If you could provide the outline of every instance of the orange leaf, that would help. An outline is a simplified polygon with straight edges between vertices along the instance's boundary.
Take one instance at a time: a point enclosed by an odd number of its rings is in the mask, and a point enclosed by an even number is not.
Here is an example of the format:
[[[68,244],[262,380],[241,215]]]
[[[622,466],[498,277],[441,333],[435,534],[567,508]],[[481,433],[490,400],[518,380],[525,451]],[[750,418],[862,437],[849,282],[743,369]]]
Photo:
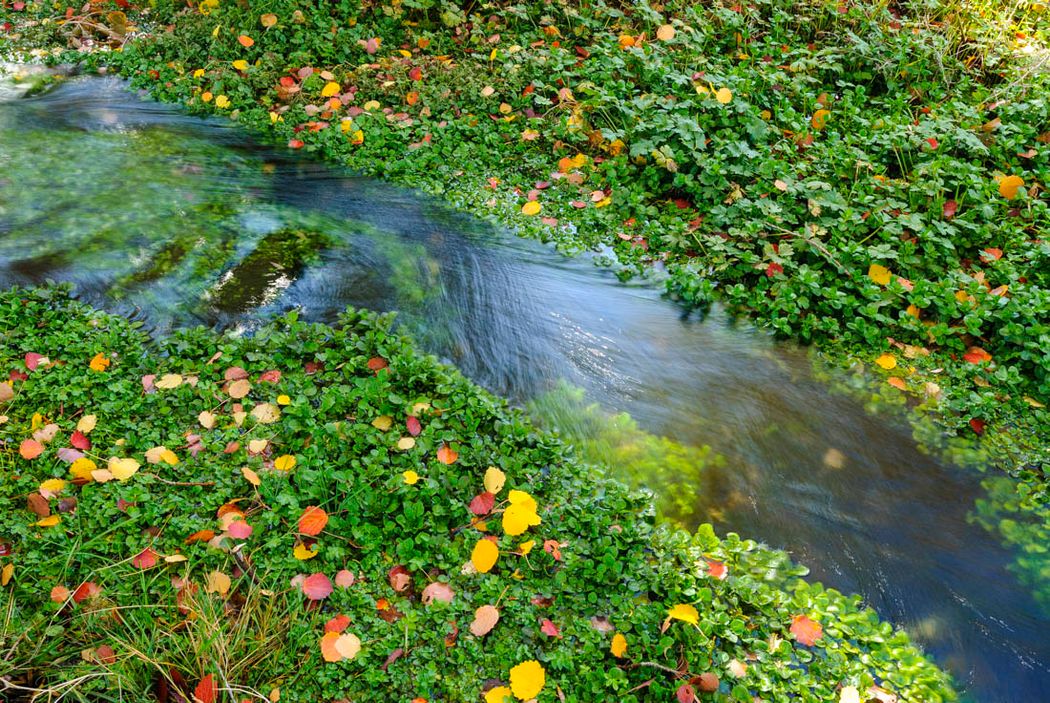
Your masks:
[[[1007,199],[1012,199],[1016,197],[1020,188],[1024,185],[1024,181],[1021,177],[1014,175],[1004,177],[1000,180],[998,189],[1001,196]]]
[[[822,130],[826,125],[827,120],[830,115],[830,111],[826,109],[818,109],[813,114],[811,120],[811,126],[816,130]]]
[[[238,36],[238,41],[244,48],[249,48],[255,44],[254,40],[250,36],[244,35]]]
[[[974,346],[969,348],[967,352],[963,355],[963,359],[967,362],[973,364],[977,364],[991,361],[993,357],[981,347]]]
[[[328,514],[321,508],[314,506],[309,506],[303,512],[299,520],[298,527],[301,534],[316,536],[323,530],[328,521]]]
[[[438,449],[437,453],[437,457],[440,462],[447,465],[450,465],[456,462],[458,458],[458,453],[451,448],[448,444],[443,444],[441,448]]]
[[[20,445],[19,452],[22,457],[27,460],[32,460],[39,456],[44,450],[44,446],[39,442],[33,439],[25,439]]]
[[[321,640],[320,645],[322,655],[325,661],[331,663],[336,663],[342,661],[343,655],[337,650],[335,645],[341,634],[336,631],[327,631]]]
[[[798,615],[793,618],[790,630],[791,633],[799,643],[808,646],[813,646],[817,640],[821,638],[823,633],[821,625],[804,615]]]

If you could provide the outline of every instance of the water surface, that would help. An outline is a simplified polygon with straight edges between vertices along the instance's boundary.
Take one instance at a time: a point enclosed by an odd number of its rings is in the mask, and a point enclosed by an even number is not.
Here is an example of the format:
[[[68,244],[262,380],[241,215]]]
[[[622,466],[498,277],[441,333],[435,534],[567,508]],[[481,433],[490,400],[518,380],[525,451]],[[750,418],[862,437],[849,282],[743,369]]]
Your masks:
[[[811,355],[714,311],[705,319],[683,312],[644,284],[627,285],[583,259],[569,260],[414,193],[257,145],[226,122],[195,119],[127,93],[116,80],[83,77],[35,98],[0,100],[0,287],[71,280],[82,299],[141,319],[159,333],[185,323],[248,330],[273,314],[296,307],[309,319],[329,321],[348,305],[393,311],[421,344],[485,386],[531,408],[541,422],[560,428],[590,454],[609,459],[615,474],[652,486],[667,517],[690,527],[704,520],[789,551],[828,586],[861,594],[883,616],[909,629],[976,699],[990,703],[1046,700],[1050,686],[1050,620],[1007,570],[1012,556],[967,517],[983,493],[978,475],[942,463],[918,450],[906,423],[868,413],[861,404],[815,380]]]

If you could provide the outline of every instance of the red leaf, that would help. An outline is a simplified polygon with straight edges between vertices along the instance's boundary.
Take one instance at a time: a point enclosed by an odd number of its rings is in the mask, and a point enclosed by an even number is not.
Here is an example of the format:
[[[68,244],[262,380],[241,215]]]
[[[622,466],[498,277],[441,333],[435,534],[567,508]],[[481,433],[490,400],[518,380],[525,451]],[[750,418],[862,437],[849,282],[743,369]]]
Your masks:
[[[422,70],[418,67],[413,67],[408,74],[409,78],[414,81],[422,81]]]
[[[936,150],[939,146],[939,142],[935,138],[931,137],[926,139],[927,142],[932,150]]]
[[[406,428],[409,434],[414,437],[419,435],[421,432],[421,424],[417,417],[409,416],[406,420]]]
[[[88,581],[80,584],[75,590],[73,594],[73,601],[76,603],[80,603],[89,598],[95,597],[97,595],[101,592],[101,588],[96,583]]]
[[[247,539],[251,536],[253,529],[245,520],[233,520],[227,529],[228,534],[235,539]]]
[[[817,640],[821,638],[823,633],[821,625],[804,615],[798,615],[793,618],[790,630],[791,633],[799,643],[808,646],[813,646]]]
[[[91,443],[88,437],[80,431],[78,429],[72,433],[70,441],[71,445],[76,448],[82,450],[89,450],[91,446]]]
[[[348,627],[351,621],[347,615],[343,614],[340,614],[330,619],[325,625],[323,630],[326,632],[332,632],[341,633]]]
[[[278,383],[281,379],[281,371],[277,370],[269,370],[262,373],[259,378],[259,382]]]
[[[721,562],[709,560],[707,561],[708,571],[711,577],[721,580],[726,578],[728,574],[728,570],[725,564]]]
[[[289,88],[295,85],[296,82],[294,78],[290,76],[282,76],[279,80],[280,85],[283,87]]]
[[[693,703],[696,697],[695,695],[695,691],[692,685],[687,683],[682,685],[675,691],[676,698],[679,703]]]
[[[322,600],[332,593],[333,589],[333,585],[326,575],[322,573],[315,573],[305,578],[302,584],[302,590],[308,599],[317,601]]]
[[[36,370],[40,362],[44,357],[43,355],[33,352],[25,353],[25,357],[24,359],[26,368],[31,371]]]
[[[944,204],[942,212],[944,219],[950,219],[954,217],[957,211],[958,206],[956,201],[952,199],[948,199]]]
[[[151,568],[157,564],[157,553],[150,548],[146,548],[134,557],[132,559],[132,565],[140,569],[147,569]]]
[[[288,147],[294,149],[299,149],[303,147],[305,143],[301,140],[293,139],[288,142]]]
[[[770,262],[767,267],[765,271],[765,275],[769,278],[775,277],[775,275],[783,273],[783,267],[779,264],[775,262]]]
[[[559,628],[549,619],[542,619],[540,628],[542,633],[550,637],[560,638],[561,637]]]
[[[381,357],[373,357],[368,360],[367,364],[368,368],[374,372],[376,372],[389,366],[387,360]]]
[[[989,262],[997,260],[1001,258],[1003,254],[1002,249],[992,247],[982,250],[981,255],[982,261]]]
[[[556,540],[548,539],[544,541],[543,547],[545,551],[549,553],[556,561],[561,561],[562,556],[560,550],[560,546],[563,546]]]
[[[986,424],[984,420],[978,418],[974,418],[969,421],[970,428],[978,435],[983,435],[985,428]]]
[[[213,675],[209,674],[202,679],[194,690],[194,697],[197,703],[215,703],[218,695],[218,689],[217,685],[214,681]]]
[[[473,498],[470,503],[469,507],[472,513],[479,516],[489,514],[492,510],[494,506],[496,496],[488,492],[482,492]]]

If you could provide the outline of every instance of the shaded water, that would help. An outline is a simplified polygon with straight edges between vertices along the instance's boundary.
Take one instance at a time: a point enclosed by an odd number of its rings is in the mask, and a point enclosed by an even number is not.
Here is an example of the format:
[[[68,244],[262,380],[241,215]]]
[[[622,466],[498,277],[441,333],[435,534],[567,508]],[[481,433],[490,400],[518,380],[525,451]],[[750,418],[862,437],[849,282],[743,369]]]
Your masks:
[[[668,516],[688,526],[706,520],[788,550],[825,584],[861,595],[885,617],[908,628],[978,701],[1044,701],[1050,688],[1050,620],[1006,569],[1011,557],[992,536],[967,521],[975,500],[983,494],[978,478],[919,452],[906,424],[873,414],[814,379],[809,355],[715,312],[705,320],[684,313],[644,285],[625,285],[585,260],[568,260],[416,194],[255,145],[225,122],[199,120],[127,94],[116,80],[76,79],[43,96],[0,103],[0,286],[72,280],[82,298],[107,308],[139,316],[158,331],[190,322],[246,330],[276,312],[297,306],[310,319],[330,320],[347,305],[400,311],[401,324],[429,350],[454,363],[477,382],[530,407],[544,421],[561,427],[591,454],[612,459],[614,471],[654,487]]]

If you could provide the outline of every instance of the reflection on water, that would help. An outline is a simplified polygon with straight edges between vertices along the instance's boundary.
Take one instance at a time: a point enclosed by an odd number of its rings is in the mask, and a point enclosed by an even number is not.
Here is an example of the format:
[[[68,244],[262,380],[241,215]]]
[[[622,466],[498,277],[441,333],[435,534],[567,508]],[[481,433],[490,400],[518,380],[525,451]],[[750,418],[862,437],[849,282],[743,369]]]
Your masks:
[[[867,414],[859,404],[814,380],[809,356],[715,312],[705,321],[683,313],[645,286],[624,285],[584,261],[570,261],[405,191],[250,144],[242,133],[222,123],[201,121],[125,94],[117,82],[84,78],[32,99],[0,103],[0,286],[70,279],[88,301],[139,316],[159,331],[185,322],[248,330],[269,314],[296,306],[310,319],[331,320],[347,305],[401,311],[400,321],[426,348],[458,365],[470,378],[537,411],[541,420],[560,427],[586,455],[610,462],[614,472],[657,488],[671,517],[690,526],[704,519],[789,550],[826,584],[862,594],[882,615],[909,628],[981,701],[1039,700],[1050,687],[1050,621],[1006,570],[1011,555],[966,517],[981,494],[979,479],[918,452],[907,426]]]

